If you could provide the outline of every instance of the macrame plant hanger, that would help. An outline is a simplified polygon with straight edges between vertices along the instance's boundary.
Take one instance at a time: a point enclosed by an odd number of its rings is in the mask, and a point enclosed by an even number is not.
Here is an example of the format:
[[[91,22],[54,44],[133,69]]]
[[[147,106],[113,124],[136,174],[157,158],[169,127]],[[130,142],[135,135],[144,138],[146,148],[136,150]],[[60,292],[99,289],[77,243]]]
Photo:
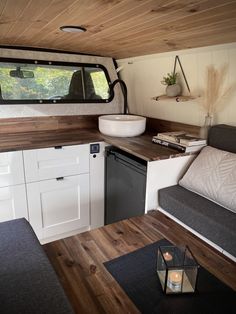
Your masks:
[[[182,73],[183,75],[184,80],[188,90],[189,94],[188,96],[181,96],[173,97],[169,97],[165,95],[156,96],[151,98],[151,99],[156,101],[163,100],[167,100],[171,98],[173,98],[178,102],[187,101],[195,98],[192,96],[191,95],[190,89],[186,76],[181,63],[180,59],[178,55],[175,56],[175,57],[173,73],[174,74],[176,73],[176,69],[177,63],[177,61],[179,65]]]
[[[178,55],[176,55],[175,58],[174,67],[173,74],[177,73],[176,72],[176,66],[178,61],[182,74],[183,74],[184,80],[186,84],[187,88],[189,92],[190,93],[191,93],[190,90],[188,82],[185,74],[180,60]]]

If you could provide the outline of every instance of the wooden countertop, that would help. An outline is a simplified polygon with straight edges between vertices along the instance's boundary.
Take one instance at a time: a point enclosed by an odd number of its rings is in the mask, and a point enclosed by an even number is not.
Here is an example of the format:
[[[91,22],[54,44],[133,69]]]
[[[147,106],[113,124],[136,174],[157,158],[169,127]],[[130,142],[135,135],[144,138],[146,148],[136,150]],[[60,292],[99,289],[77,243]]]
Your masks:
[[[104,141],[138,157],[144,160],[149,161],[172,158],[187,155],[190,153],[181,153],[173,149],[167,148],[151,142],[152,136],[151,134],[145,134],[137,137],[127,138],[116,138],[102,135],[97,129],[73,129],[71,130],[64,130],[42,131],[26,132],[2,134],[0,136],[0,152],[14,151],[21,150],[33,149],[57,146],[72,145],[89,143],[101,141]]]
[[[152,142],[152,136],[155,135],[146,133],[140,136],[127,138],[120,138],[112,137],[101,135],[106,143],[113,145],[121,149],[142,159],[148,161],[153,161],[157,160],[173,158],[181,156],[189,155],[191,153],[182,153],[177,151],[177,150],[166,147],[156,144]]]
[[[87,129],[81,130],[63,130],[43,131],[11,133],[0,135],[0,150],[1,152],[22,150],[42,148],[57,146],[74,145],[79,144],[83,144],[92,142],[103,141],[103,139],[100,134],[97,130]]]
[[[103,264],[105,262],[145,246],[161,239],[165,238],[176,245],[188,245],[199,263],[218,278],[236,290],[236,264],[166,216],[158,211],[153,211],[148,214],[140,217],[136,217],[125,220],[83,233],[57,241],[49,243],[43,246],[49,258],[76,313],[82,314],[87,313],[140,313],[116,281],[106,269]]]

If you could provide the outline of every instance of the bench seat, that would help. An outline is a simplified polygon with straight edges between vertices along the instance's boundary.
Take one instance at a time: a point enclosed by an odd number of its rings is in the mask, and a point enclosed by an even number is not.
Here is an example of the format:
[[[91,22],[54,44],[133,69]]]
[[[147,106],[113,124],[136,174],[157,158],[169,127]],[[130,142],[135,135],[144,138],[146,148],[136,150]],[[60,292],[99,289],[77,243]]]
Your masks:
[[[24,218],[0,223],[0,314],[71,314],[73,311],[68,301],[53,269],[45,253],[28,222]]]
[[[236,214],[213,202],[178,185],[173,186],[161,189],[158,192],[159,205],[162,209],[176,218],[189,227],[196,231],[204,237],[208,239],[227,252],[236,257]]]

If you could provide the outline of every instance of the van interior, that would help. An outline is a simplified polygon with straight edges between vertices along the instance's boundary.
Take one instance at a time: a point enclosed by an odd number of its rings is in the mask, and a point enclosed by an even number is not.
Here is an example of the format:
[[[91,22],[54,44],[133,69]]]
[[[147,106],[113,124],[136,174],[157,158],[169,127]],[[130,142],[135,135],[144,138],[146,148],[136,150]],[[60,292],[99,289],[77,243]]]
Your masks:
[[[0,270],[0,314],[140,313],[175,314],[235,313],[236,303],[236,52],[236,0],[189,0],[65,0],[0,0]]]

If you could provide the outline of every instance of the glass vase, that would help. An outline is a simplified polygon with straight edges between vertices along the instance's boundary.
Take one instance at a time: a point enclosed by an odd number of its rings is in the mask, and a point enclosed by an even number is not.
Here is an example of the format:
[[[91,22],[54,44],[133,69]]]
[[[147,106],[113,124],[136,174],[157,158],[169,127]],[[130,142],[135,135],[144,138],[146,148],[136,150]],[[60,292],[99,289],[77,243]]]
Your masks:
[[[210,116],[209,114],[205,116],[205,120],[204,124],[200,129],[200,138],[207,139],[209,130],[212,124],[212,116]]]

